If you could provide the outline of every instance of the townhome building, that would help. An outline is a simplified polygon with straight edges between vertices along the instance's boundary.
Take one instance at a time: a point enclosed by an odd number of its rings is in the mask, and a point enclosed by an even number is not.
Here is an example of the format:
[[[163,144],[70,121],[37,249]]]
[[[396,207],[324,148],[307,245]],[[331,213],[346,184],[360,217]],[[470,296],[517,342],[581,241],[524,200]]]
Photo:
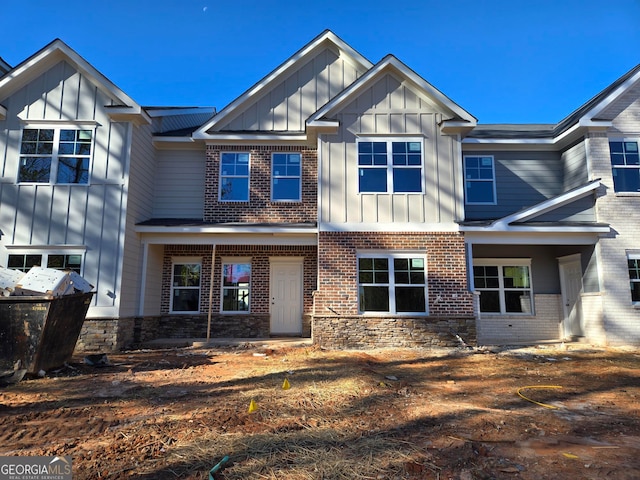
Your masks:
[[[161,338],[263,338],[271,336],[311,337],[320,346],[347,348],[382,346],[447,346],[582,341],[603,344],[640,344],[640,230],[636,205],[640,192],[640,65],[555,125],[485,125],[392,54],[373,64],[332,32],[324,31],[220,111],[206,107],[141,107],[59,39],[13,68],[0,61],[0,266],[25,270],[36,264],[76,270],[97,288],[78,347],[108,350]]]

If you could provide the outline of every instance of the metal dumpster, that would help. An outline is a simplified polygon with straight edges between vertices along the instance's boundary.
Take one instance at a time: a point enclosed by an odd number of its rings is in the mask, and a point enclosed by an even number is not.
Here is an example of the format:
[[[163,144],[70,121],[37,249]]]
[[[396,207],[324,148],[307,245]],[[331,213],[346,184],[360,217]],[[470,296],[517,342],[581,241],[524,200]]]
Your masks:
[[[15,368],[26,369],[27,374],[36,374],[42,370],[46,371],[61,366],[71,358],[94,292],[87,292],[56,297],[42,296],[20,296],[0,297],[0,374],[10,372]]]

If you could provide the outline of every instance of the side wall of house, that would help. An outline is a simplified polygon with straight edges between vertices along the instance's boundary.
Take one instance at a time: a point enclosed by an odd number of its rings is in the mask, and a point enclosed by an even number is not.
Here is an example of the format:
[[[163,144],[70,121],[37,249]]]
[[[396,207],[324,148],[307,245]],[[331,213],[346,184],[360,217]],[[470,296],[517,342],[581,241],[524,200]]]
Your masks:
[[[7,98],[0,99],[0,103],[7,108],[6,120],[0,122],[0,228],[0,264],[5,264],[9,253],[25,253],[53,249],[60,251],[81,251],[84,255],[82,274],[95,288],[96,293],[88,313],[88,317],[115,317],[119,316],[121,267],[123,248],[123,236],[120,231],[124,227],[127,189],[127,169],[130,147],[130,124],[111,121],[104,106],[113,103],[108,96],[68,63],[62,60]],[[80,125],[94,130],[89,184],[17,183],[20,158],[22,128],[75,128]]]

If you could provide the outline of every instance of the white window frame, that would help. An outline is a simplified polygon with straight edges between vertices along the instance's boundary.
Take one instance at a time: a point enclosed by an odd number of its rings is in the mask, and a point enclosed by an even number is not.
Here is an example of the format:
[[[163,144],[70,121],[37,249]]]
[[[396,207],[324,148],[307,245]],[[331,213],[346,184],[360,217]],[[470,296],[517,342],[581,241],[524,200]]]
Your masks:
[[[427,257],[425,251],[415,252],[364,251],[357,254],[356,259],[356,277],[358,292],[358,308],[359,314],[375,316],[386,315],[411,316],[429,316],[428,273]],[[394,277],[394,259],[422,259],[424,267],[424,284],[396,284]],[[409,312],[397,312],[395,289],[397,285],[400,286],[423,286],[424,290],[425,306],[425,311]],[[364,286],[373,286],[388,287],[389,303],[389,309],[387,312],[381,311],[365,311],[361,309],[361,298],[360,288]],[[365,258],[378,259],[382,258],[387,259],[389,280],[387,283],[360,283],[360,260]]]
[[[271,159],[271,202],[301,202],[302,198],[302,156],[301,152],[272,152]],[[293,155],[297,155],[299,159],[299,175],[288,175],[286,171],[283,175],[279,171],[277,174],[274,165],[274,159],[276,155],[284,155],[288,156]],[[274,184],[280,179],[286,180],[297,179],[298,181],[298,196],[294,199],[279,199],[274,197]]]
[[[200,307],[202,300],[202,283],[203,273],[202,268],[203,262],[202,257],[172,257],[171,262],[171,277],[170,300],[170,313],[179,315],[182,314],[191,314],[200,313]],[[174,278],[174,269],[176,265],[186,265],[189,264],[200,265],[200,277],[198,286],[189,286],[175,285]],[[198,290],[198,306],[197,310],[174,310],[174,299],[175,291],[178,290]]]
[[[496,175],[495,174],[495,159],[493,155],[465,155],[463,158],[463,168],[465,180],[465,204],[470,205],[497,205]],[[490,179],[483,179],[479,178],[475,179],[471,178],[467,178],[467,159],[471,158],[476,158],[480,159],[487,158],[491,160],[491,171],[492,175]],[[492,186],[492,191],[493,201],[487,202],[473,202],[468,200],[467,190],[471,184],[476,182],[482,182],[486,183],[491,182]]]
[[[383,194],[406,195],[421,195],[425,193],[425,146],[424,138],[418,137],[358,137],[356,143],[356,164],[358,168],[357,172],[357,186],[356,191],[360,194]],[[386,143],[387,146],[386,151],[387,161],[385,166],[367,165],[360,165],[359,158],[359,144],[368,142],[381,143]],[[421,159],[419,167],[416,165],[393,165],[393,143],[420,143],[420,155]],[[395,192],[393,186],[394,174],[394,170],[411,169],[416,169],[420,168],[420,191],[412,192]],[[363,169],[386,169],[386,191],[360,191],[360,177]]]
[[[252,257],[224,257],[221,259],[220,286],[220,313],[229,314],[246,315],[251,313],[252,289],[252,277],[253,272]],[[247,310],[225,310],[224,305],[224,296],[225,290],[233,289],[236,290],[240,290],[240,287],[225,287],[224,283],[225,269],[225,265],[246,265],[248,264],[250,268],[249,282],[246,288],[248,290],[247,297],[248,295]]]
[[[507,316],[535,316],[535,307],[532,269],[531,266],[532,262],[530,258],[473,258],[473,266],[489,266],[498,268],[498,274],[499,284],[498,288],[493,287],[485,288],[481,288],[475,285],[475,275],[472,271],[472,277],[474,277],[474,289],[482,295],[482,291],[499,291],[500,312],[479,312],[484,316],[496,315]],[[503,267],[511,267],[528,266],[529,280],[529,288],[515,288],[505,287]],[[507,312],[506,308],[505,291],[528,291],[530,300],[530,312]]]
[[[27,124],[22,127],[19,146],[19,162],[16,180],[16,184],[55,185],[63,185],[86,186],[90,185],[94,151],[95,151],[95,141],[96,129],[95,125],[69,124],[46,124]],[[23,137],[25,130],[53,130],[52,150],[51,154],[22,154]],[[61,142],[60,138],[62,130],[83,131],[90,131],[91,135],[90,150],[89,154],[63,154],[59,152]],[[70,158],[87,159],[87,182],[82,183],[78,182],[58,182],[57,178],[59,169],[59,162],[65,158]],[[49,169],[49,182],[21,181],[20,176],[20,172],[23,161],[30,158],[50,158],[51,163]]]
[[[640,252],[627,252],[627,268],[629,276],[630,288],[631,301],[634,306],[640,306],[640,300],[633,300],[633,289],[631,288],[632,284],[636,283],[640,283],[640,275],[638,276],[639,278],[635,279],[631,278],[630,269],[628,265],[629,261],[633,260],[637,261],[638,267],[640,270]]]
[[[251,154],[247,151],[224,151],[220,153],[219,180],[219,187],[218,198],[220,202],[239,203],[245,203],[250,201],[251,189],[250,181],[251,177]],[[246,199],[223,199],[223,178],[247,178],[247,184]],[[231,174],[227,174],[223,173],[223,164],[222,160],[224,155],[247,155],[247,175]]]
[[[640,164],[636,165],[626,165],[626,157],[624,165],[613,165],[611,148],[610,144],[613,142],[630,143],[635,143],[638,150],[638,154],[640,155],[640,139],[636,138],[623,138],[617,137],[617,138],[608,138],[609,146],[609,159],[612,171],[612,177],[615,195],[640,195],[640,189],[635,191],[631,190],[617,190],[615,187],[615,179],[613,179],[616,170],[634,170],[638,172],[640,178]]]
[[[64,255],[66,256],[77,255],[81,257],[80,270],[79,274],[83,275],[85,263],[85,257],[86,249],[77,247],[69,248],[45,249],[37,248],[39,249],[23,248],[25,247],[15,248],[12,246],[7,246],[8,253],[5,258],[5,265],[9,268],[15,268],[13,267],[8,267],[9,263],[9,257],[14,255],[19,256],[33,255],[34,256],[40,256],[41,261],[39,267],[55,268],[53,267],[48,267],[48,257],[56,255]],[[20,271],[28,271],[28,269],[21,268]]]

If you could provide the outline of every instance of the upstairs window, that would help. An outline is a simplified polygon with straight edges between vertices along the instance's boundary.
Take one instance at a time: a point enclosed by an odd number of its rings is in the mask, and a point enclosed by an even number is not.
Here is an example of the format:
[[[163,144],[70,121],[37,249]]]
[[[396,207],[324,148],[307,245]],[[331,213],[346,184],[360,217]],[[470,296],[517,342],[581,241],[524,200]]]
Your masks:
[[[422,193],[423,176],[422,171],[423,162],[422,149],[422,141],[414,141],[378,140],[374,141],[358,141],[359,193]]]
[[[244,202],[249,201],[249,153],[236,153],[222,152],[220,162],[220,201],[235,201]]]
[[[464,156],[465,187],[465,200],[467,204],[496,204],[496,198],[494,160],[492,156]]]
[[[383,312],[395,314],[427,314],[427,294],[426,261],[425,257],[421,255],[391,254],[362,255],[358,259],[358,278],[359,308],[360,312]]]
[[[526,259],[474,259],[474,265],[473,269],[475,289],[480,292],[480,311],[484,313],[505,314],[529,314],[533,313],[532,292],[530,273],[530,261]]]
[[[77,129],[55,129],[47,128],[39,129],[25,128],[23,132],[20,153],[20,161],[18,177],[18,182],[25,183],[88,184],[93,132],[89,130]]]
[[[271,196],[273,201],[301,201],[301,153],[274,153],[272,156],[272,175]]]
[[[637,141],[610,141],[609,145],[610,149],[613,179],[615,192],[640,192],[640,161]]]

